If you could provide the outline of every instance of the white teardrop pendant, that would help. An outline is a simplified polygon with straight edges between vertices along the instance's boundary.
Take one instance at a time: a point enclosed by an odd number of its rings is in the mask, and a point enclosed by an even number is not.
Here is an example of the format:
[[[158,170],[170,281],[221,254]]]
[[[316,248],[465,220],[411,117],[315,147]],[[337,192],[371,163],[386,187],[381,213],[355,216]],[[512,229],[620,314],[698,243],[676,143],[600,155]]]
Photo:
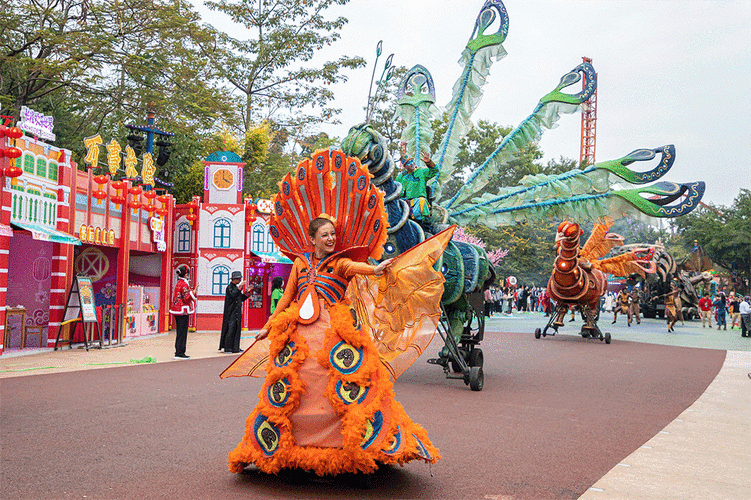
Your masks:
[[[299,311],[299,317],[304,320],[307,320],[313,317],[315,311],[314,310],[312,294],[307,294],[306,298],[303,303]]]

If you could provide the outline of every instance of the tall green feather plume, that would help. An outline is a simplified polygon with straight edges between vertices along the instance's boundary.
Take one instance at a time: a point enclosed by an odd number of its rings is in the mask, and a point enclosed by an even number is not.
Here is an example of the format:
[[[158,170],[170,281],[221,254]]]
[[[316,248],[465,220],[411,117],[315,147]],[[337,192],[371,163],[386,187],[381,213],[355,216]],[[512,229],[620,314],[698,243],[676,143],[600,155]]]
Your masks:
[[[453,88],[452,99],[446,107],[449,118],[448,127],[441,141],[436,164],[439,172],[432,184],[432,189],[436,199],[440,199],[441,185],[453,174],[461,140],[472,126],[470,118],[482,98],[483,92],[482,87],[485,83],[492,63],[505,57],[507,53],[501,44],[505,39],[508,32],[508,16],[504,5],[498,0],[486,0],[476,20],[474,30],[458,63],[464,68]],[[484,34],[497,18],[499,27],[494,34]]]
[[[678,184],[662,181],[652,185],[631,189],[611,189],[603,193],[588,194],[523,203],[519,202],[512,206],[497,207],[489,205],[457,213],[451,213],[450,221],[463,225],[477,223],[493,228],[525,220],[537,220],[555,218],[582,221],[591,221],[607,215],[613,218],[628,217],[646,220],[657,218],[676,217],[688,213],[697,206],[703,195],[705,187],[704,182],[698,182]]]
[[[439,117],[440,112],[435,105],[435,89],[432,77],[427,69],[420,65],[416,65],[405,76],[400,84],[397,96],[397,116],[408,124],[402,132],[401,140],[406,144],[407,154],[415,158],[419,158],[420,152],[424,151],[430,154],[430,145],[433,139],[434,131],[431,124],[433,120]]]
[[[535,109],[520,125],[504,138],[502,142],[480,167],[475,170],[457,192],[449,200],[441,204],[450,209],[456,203],[460,203],[486,186],[491,176],[501,171],[514,158],[521,148],[538,140],[542,136],[543,128],[549,129],[554,128],[562,113],[570,114],[576,112],[580,109],[580,104],[589,99],[596,89],[596,74],[591,64],[583,63],[564,75],[555,89],[540,99]],[[573,95],[566,94],[560,91],[580,81],[582,73],[585,78],[585,85],[581,92]]]
[[[542,174],[525,176],[517,186],[502,188],[495,194],[486,193],[467,202],[456,206],[450,211],[450,215],[461,215],[465,213],[480,213],[559,198],[563,199],[586,194],[604,193],[610,190],[614,183],[622,180],[632,184],[641,184],[657,180],[669,171],[675,159],[675,149],[673,145],[667,145],[653,149],[638,149],[618,159],[601,162],[582,170],[575,170],[561,174],[553,175]],[[653,169],[640,173],[627,167],[633,163],[647,161],[654,158],[660,153],[660,161]]]

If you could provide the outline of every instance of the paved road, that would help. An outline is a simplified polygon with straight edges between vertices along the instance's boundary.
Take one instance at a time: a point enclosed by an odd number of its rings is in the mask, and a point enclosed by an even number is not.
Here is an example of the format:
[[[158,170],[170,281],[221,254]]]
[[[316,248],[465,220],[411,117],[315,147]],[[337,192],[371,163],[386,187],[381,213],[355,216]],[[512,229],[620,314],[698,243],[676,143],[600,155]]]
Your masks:
[[[727,351],[625,341],[626,335],[661,336],[658,323],[610,329],[614,339],[611,345],[566,334],[535,341],[532,332],[545,318],[520,314],[518,319],[491,318],[485,343],[485,390],[472,392],[458,380],[446,380],[438,367],[419,361],[396,383],[396,396],[414,420],[424,425],[444,459],[432,467],[419,463],[384,469],[375,476],[372,490],[359,489],[357,477],[326,480],[269,477],[251,470],[241,475],[227,473],[225,456],[241,437],[245,418],[256,400],[260,379],[219,380],[218,375],[232,358],[215,354],[216,334],[191,334],[188,346],[193,360],[119,366],[99,370],[67,371],[108,365],[86,365],[86,360],[118,359],[151,354],[166,361],[173,335],[132,342],[124,348],[91,351],[69,350],[19,358],[0,359],[4,377],[0,382],[2,426],[2,498],[99,498],[110,499],[175,498],[341,498],[520,499],[573,498],[638,498],[634,484],[618,485],[617,477],[604,487],[602,482],[662,431],[695,406],[724,365]],[[679,338],[729,340],[731,332],[703,331],[690,324]],[[714,498],[744,498],[744,486],[737,483],[735,470]],[[714,439],[728,439],[727,433],[744,431],[730,429]],[[578,332],[574,322],[560,331]],[[434,355],[440,345],[435,341],[428,356]],[[58,367],[41,370],[27,370],[54,364]]]

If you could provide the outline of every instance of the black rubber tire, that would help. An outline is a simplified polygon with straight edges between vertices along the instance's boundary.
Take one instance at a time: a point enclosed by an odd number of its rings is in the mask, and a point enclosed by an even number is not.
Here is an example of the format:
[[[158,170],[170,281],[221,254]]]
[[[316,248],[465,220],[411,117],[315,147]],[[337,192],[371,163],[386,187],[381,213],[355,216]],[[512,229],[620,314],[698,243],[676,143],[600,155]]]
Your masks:
[[[461,373],[462,369],[459,363],[452,358],[450,358],[450,364],[451,368],[454,373]]]
[[[470,378],[470,386],[471,390],[476,391],[480,391],[483,389],[484,381],[484,376],[483,371],[481,366],[474,366],[470,368],[469,380]]]
[[[468,363],[470,367],[482,367],[484,363],[484,356],[482,350],[478,348],[476,348],[470,351],[469,359]]]
[[[605,342],[606,344],[610,344],[611,342],[611,337],[610,333],[605,333]]]
[[[536,329],[535,330],[535,338],[537,339],[541,338],[541,330],[542,329],[538,328]]]

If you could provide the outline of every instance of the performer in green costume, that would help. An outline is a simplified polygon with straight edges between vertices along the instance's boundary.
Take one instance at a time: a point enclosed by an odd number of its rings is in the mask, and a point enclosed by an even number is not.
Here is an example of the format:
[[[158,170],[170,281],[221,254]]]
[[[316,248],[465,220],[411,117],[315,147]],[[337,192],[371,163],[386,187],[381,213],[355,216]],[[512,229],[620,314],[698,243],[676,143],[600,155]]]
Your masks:
[[[402,185],[402,197],[407,199],[412,209],[412,218],[420,220],[430,215],[430,208],[427,191],[427,181],[438,175],[438,170],[426,151],[421,151],[421,158],[428,168],[417,168],[414,159],[405,155],[402,160],[404,171],[398,174],[396,181]]]

